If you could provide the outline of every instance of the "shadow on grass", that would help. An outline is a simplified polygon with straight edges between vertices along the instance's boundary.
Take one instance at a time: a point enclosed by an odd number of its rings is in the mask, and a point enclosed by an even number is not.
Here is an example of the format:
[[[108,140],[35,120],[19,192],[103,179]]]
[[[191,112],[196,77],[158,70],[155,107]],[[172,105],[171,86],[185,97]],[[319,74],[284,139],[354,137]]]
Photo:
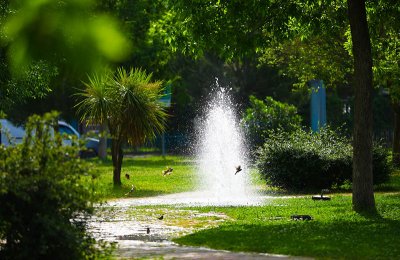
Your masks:
[[[323,223],[315,221],[306,222],[285,220],[277,222],[267,222],[260,224],[228,224],[215,228],[205,230],[173,240],[181,244],[196,246],[205,246],[217,249],[221,249],[235,251],[242,251],[259,252],[301,256],[333,258],[367,258],[371,259],[378,258],[397,258],[400,254],[400,247],[397,246],[400,242],[400,221],[394,220],[381,220],[373,221],[369,220],[361,222],[337,221],[333,223]]]
[[[390,180],[387,182],[376,186],[374,190],[374,191],[381,192],[400,192],[400,172],[398,171],[396,172],[390,176]]]

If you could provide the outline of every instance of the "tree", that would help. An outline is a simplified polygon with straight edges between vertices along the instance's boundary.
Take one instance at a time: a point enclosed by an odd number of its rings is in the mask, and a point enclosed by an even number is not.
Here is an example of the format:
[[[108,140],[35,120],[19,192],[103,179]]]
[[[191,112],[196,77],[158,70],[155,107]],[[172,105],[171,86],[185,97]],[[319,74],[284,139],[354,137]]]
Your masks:
[[[354,61],[354,78],[353,82],[355,98],[354,105],[353,159],[353,208],[357,211],[376,211],[375,205],[373,189],[372,154],[372,140],[373,136],[372,119],[372,94],[373,90],[372,81],[372,59],[370,37],[368,27],[365,4],[365,0],[348,0],[348,11],[352,40],[352,46]]]
[[[158,81],[151,81],[152,74],[147,74],[144,70],[138,69],[131,69],[128,71],[120,67],[112,77],[107,73],[103,75],[92,77],[86,85],[85,90],[77,96],[83,99],[77,104],[78,110],[82,116],[82,120],[88,120],[86,122],[102,124],[106,121],[112,140],[111,150],[113,165],[113,182],[115,186],[121,185],[121,181],[120,177],[123,157],[122,145],[126,142],[132,145],[136,146],[153,139],[164,131],[167,115],[164,110],[165,109],[159,101],[162,95],[162,82]]]

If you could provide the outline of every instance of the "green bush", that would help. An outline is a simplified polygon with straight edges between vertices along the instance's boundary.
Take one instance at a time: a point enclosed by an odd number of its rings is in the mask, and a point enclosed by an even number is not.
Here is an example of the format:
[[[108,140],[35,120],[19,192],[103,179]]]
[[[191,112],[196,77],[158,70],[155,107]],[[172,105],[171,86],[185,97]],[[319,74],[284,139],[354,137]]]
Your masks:
[[[89,174],[88,165],[79,159],[79,146],[76,140],[72,140],[75,145],[69,146],[62,146],[62,137],[54,133],[53,126],[57,123],[55,114],[48,114],[41,118],[37,116],[32,116],[27,123],[26,130],[27,135],[22,144],[10,147],[0,146],[0,255],[0,259],[79,259],[96,258],[102,255],[94,239],[88,235],[85,229],[85,217],[92,212],[94,199],[89,189],[82,185],[80,181],[81,176]]]
[[[250,96],[250,107],[246,109],[245,113],[242,120],[242,123],[253,147],[261,145],[268,137],[269,131],[274,130],[281,129],[287,132],[291,132],[299,128],[301,123],[301,117],[297,114],[297,110],[295,106],[276,101],[271,97],[266,97],[264,101],[260,100],[253,96]]]
[[[352,175],[352,147],[348,139],[339,135],[329,128],[324,128],[318,133],[309,133],[301,129],[297,130],[291,134],[286,133],[282,131],[275,131],[270,133],[270,137],[258,151],[257,164],[259,171],[270,185],[293,191],[318,191],[325,188],[329,188],[342,185],[346,181],[351,181]],[[388,151],[379,145],[375,145],[373,151],[374,177],[374,184],[378,184],[384,182],[388,179],[391,169],[390,165],[387,159],[388,155]]]

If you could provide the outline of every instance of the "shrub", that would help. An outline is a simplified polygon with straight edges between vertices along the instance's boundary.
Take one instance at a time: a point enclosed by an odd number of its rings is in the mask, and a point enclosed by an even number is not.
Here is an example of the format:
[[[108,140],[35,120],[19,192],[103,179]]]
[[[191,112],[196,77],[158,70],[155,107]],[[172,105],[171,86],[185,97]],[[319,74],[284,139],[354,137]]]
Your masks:
[[[32,115],[26,126],[26,136],[22,144],[11,147],[0,146],[0,240],[0,258],[5,259],[79,259],[94,258],[101,255],[99,248],[95,244],[95,240],[86,233],[83,217],[92,212],[93,197],[90,191],[80,183],[80,177],[89,173],[88,165],[80,160],[77,140],[73,140],[74,146],[63,146],[61,137],[54,133],[53,127],[56,122],[56,114],[47,114],[42,118]]]
[[[242,120],[242,123],[248,136],[251,141],[252,146],[260,146],[268,137],[269,131],[274,130],[281,129],[287,132],[291,132],[299,128],[301,123],[301,117],[297,114],[297,110],[295,106],[276,101],[271,97],[266,97],[264,101],[260,100],[253,96],[250,96],[250,107],[246,109],[245,113]]]
[[[330,188],[334,185],[340,186],[346,181],[351,181],[352,175],[352,147],[349,140],[339,135],[329,128],[324,128],[318,133],[309,133],[301,129],[289,134],[282,131],[275,131],[270,133],[270,137],[258,151],[257,166],[259,171],[270,185],[294,191],[318,191],[325,188]],[[374,184],[378,184],[387,180],[391,171],[390,165],[387,159],[388,154],[387,150],[376,144],[373,149],[374,177]]]

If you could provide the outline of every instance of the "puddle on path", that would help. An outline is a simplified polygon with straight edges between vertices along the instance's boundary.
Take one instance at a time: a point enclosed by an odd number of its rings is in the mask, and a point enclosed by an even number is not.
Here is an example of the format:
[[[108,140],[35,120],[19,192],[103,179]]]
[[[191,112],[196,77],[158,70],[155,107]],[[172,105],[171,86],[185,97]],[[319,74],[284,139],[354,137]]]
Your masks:
[[[110,242],[116,242],[117,246],[116,255],[120,258],[152,258],[163,257],[163,259],[276,259],[288,258],[286,256],[276,255],[244,253],[235,253],[227,251],[206,249],[208,248],[181,246],[171,241],[173,238],[191,233],[202,228],[208,228],[219,225],[230,218],[222,213],[214,212],[209,212],[205,213],[194,210],[190,210],[161,206],[155,206],[143,207],[150,200],[154,201],[154,198],[144,198],[142,199],[127,199],[113,200],[97,207],[95,215],[89,220],[88,229],[96,239],[101,239]],[[163,215],[163,220],[157,219]]]

